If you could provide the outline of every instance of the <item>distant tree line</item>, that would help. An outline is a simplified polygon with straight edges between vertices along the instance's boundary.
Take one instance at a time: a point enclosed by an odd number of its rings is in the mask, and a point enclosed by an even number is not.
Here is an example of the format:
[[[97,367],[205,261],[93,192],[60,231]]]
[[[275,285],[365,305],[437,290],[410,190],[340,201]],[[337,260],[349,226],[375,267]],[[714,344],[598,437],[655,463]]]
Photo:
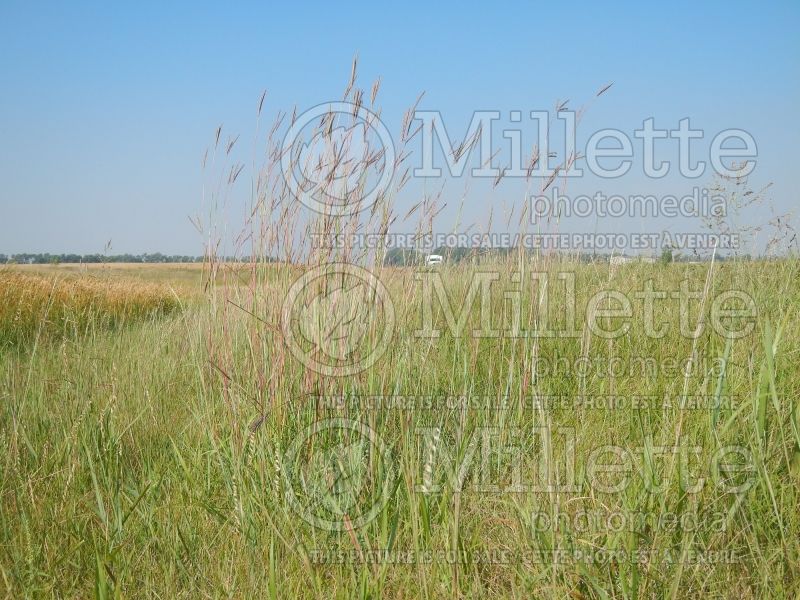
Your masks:
[[[205,257],[184,255],[165,255],[161,253],[127,254],[114,255],[92,254],[81,255],[75,254],[24,253],[10,255],[0,254],[0,264],[35,264],[40,265],[53,264],[132,263],[152,264],[183,263],[202,263]],[[518,250],[514,248],[487,248],[441,247],[429,252],[425,252],[414,249],[389,249],[384,258],[384,264],[390,266],[413,266],[424,265],[428,254],[442,255],[447,263],[474,262],[481,262],[505,257]],[[577,261],[585,263],[607,263],[611,259],[611,254],[575,253],[564,252],[550,257],[571,262]],[[711,258],[707,256],[680,255],[670,250],[661,254],[660,262],[705,262]],[[215,261],[251,263],[251,257],[215,257]],[[747,254],[737,257],[741,260],[748,261],[755,258]],[[724,261],[733,258],[717,254],[716,261]],[[259,258],[258,262],[275,262],[275,258]],[[526,249],[523,253],[534,254],[534,250]]]
[[[135,255],[129,254],[112,255],[94,254],[81,255],[77,254],[24,253],[10,255],[0,254],[0,264],[8,263],[17,264],[58,264],[67,263],[71,264],[92,263],[198,263],[203,262],[203,257],[183,255],[166,255],[159,253],[148,253]]]
[[[441,255],[447,263],[475,262],[479,263],[506,257],[512,253],[517,252],[517,248],[504,247],[492,248],[440,247],[428,252],[424,252],[416,249],[398,248],[389,249],[384,257],[384,264],[388,266],[416,266],[425,264],[426,258],[429,254]],[[553,253],[546,253],[553,259],[571,262],[594,263],[608,263],[613,255],[606,253],[571,252]],[[680,254],[669,248],[669,252],[661,253],[661,263],[674,262],[705,262],[710,260],[710,256]],[[716,261],[730,261],[733,257],[717,254]],[[738,256],[739,260],[747,261],[752,260],[750,254]],[[525,248],[522,253],[531,255],[535,254],[535,250]]]

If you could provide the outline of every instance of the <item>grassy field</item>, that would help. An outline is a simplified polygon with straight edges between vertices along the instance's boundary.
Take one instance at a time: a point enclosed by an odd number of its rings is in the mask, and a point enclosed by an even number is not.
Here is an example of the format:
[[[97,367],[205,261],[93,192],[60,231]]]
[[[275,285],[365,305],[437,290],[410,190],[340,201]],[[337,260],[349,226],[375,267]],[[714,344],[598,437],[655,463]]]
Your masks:
[[[380,290],[362,302],[357,286],[336,287],[344,274],[327,272],[300,289],[296,305],[284,301],[308,270],[275,266],[202,271],[199,266],[16,267],[0,272],[0,589],[6,597],[287,598],[291,597],[766,598],[800,598],[800,318],[799,262],[590,266],[509,259],[508,263],[434,270],[384,269],[375,272]],[[660,292],[649,312],[644,290]],[[492,281],[481,296],[480,276]]]

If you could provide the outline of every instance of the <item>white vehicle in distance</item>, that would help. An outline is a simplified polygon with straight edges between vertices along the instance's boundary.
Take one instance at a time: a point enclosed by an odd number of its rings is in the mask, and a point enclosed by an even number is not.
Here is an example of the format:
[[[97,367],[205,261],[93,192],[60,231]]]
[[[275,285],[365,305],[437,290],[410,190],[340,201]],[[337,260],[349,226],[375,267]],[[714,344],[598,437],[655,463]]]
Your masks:
[[[442,255],[432,254],[426,257],[426,266],[433,266],[438,265],[443,263],[444,259]]]

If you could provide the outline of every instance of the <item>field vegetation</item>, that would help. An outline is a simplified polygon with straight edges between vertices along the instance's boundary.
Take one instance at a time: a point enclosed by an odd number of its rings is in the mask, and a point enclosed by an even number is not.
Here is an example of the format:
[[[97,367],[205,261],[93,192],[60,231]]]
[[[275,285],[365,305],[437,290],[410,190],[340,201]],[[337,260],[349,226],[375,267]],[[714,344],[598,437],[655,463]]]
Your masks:
[[[287,351],[279,330],[282,298],[303,270],[262,268],[244,274],[219,266],[216,287],[174,288],[141,280],[170,280],[166,267],[128,269],[126,278],[4,272],[2,278],[4,346],[0,358],[2,468],[0,478],[0,582],[6,596],[157,597],[391,597],[424,596],[631,597],[694,596],[797,597],[800,566],[800,465],[796,363],[800,346],[798,267],[795,261],[714,265],[631,265],[612,272],[608,266],[499,263],[497,300],[517,283],[510,275],[519,269],[551,273],[550,324],[558,323],[568,299],[557,273],[574,273],[579,335],[571,339],[452,336],[440,307],[432,317],[443,332],[438,339],[420,338],[424,298],[413,270],[388,268],[380,274],[394,306],[396,325],[390,347],[372,367],[345,379],[310,370]],[[593,293],[611,286],[632,297],[649,279],[661,290],[678,291],[683,280],[708,299],[733,286],[752,296],[758,313],[752,333],[737,340],[724,340],[709,326],[694,340],[679,335],[680,303],[666,301],[657,318],[670,326],[663,338],[647,337],[642,310],[634,312],[628,333],[610,341],[587,334],[586,308]],[[390,452],[390,463],[369,459],[339,530],[312,525],[302,511],[315,487],[298,485],[308,496],[286,494],[311,456],[291,450],[312,425],[327,419],[347,419],[369,425]],[[616,491],[620,472],[589,465],[591,451],[610,444],[630,455],[629,483]],[[438,270],[450,299],[463,298],[473,276],[470,267]],[[520,288],[523,324],[532,329],[541,317],[541,296],[528,283]],[[451,400],[425,407],[425,398],[488,398],[493,409]],[[710,319],[710,304],[694,301],[690,322]],[[373,519],[353,525],[359,506],[381,506]],[[503,445],[484,454],[479,442],[487,430]],[[368,329],[357,352],[377,344],[378,329]],[[584,560],[552,561],[555,552],[584,553]],[[478,309],[468,312],[466,331],[481,328]],[[593,399],[594,403],[548,404],[555,397]],[[611,514],[630,518],[621,529],[605,520]],[[721,447],[740,448],[715,466]],[[653,397],[659,400],[632,407],[633,397]],[[699,367],[684,373],[682,366],[693,355]],[[382,408],[366,398],[396,398]],[[573,371],[583,357],[596,367]],[[653,356],[656,371],[638,360]],[[605,454],[602,464],[623,464]],[[683,446],[685,456],[663,448]],[[598,368],[614,362],[615,373]]]

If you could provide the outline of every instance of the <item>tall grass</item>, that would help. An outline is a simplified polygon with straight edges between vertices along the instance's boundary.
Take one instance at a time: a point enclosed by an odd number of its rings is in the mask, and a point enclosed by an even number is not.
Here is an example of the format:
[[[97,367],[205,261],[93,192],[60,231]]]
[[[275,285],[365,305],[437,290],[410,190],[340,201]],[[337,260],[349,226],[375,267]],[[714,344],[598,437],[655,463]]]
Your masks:
[[[29,356],[0,353],[3,464],[0,473],[0,584],[8,597],[42,596],[297,597],[479,597],[790,597],[797,592],[800,563],[797,456],[798,323],[786,317],[798,307],[797,262],[727,265],[715,272],[712,286],[722,290],[735,281],[755,298],[760,316],[755,334],[730,343],[707,331],[695,343],[672,334],[656,340],[641,335],[641,314],[632,320],[632,333],[611,345],[539,340],[538,357],[563,357],[565,366],[585,355],[606,365],[612,355],[629,367],[613,375],[591,372],[582,377],[565,367],[534,373],[534,340],[452,338],[446,333],[435,343],[410,335],[421,321],[421,299],[406,270],[396,270],[385,278],[399,313],[397,335],[387,355],[362,375],[341,379],[313,377],[278,345],[252,337],[253,317],[239,310],[226,324],[213,317],[208,303],[191,303],[188,310],[114,331],[88,326],[87,333]],[[347,418],[370,425],[391,451],[393,468],[389,502],[373,521],[351,530],[325,531],[306,523],[287,498],[286,454],[307,427],[326,418]],[[588,455],[603,443],[622,446],[634,455],[631,483],[622,493],[605,493],[589,486]],[[363,398],[395,395],[411,397],[458,396],[511,400],[503,410],[439,406],[437,410],[370,407]],[[637,266],[613,278],[628,292],[651,276],[662,289],[675,290],[685,277],[702,289],[706,267],[673,265],[655,270]],[[673,403],[621,409],[524,404],[523,400],[550,396],[599,397],[609,394],[669,397]],[[743,476],[731,467],[715,475],[708,462],[719,448],[733,444],[748,450],[754,483],[744,494],[729,493],[716,480]],[[647,371],[637,359],[645,355],[682,364],[694,346],[700,358],[726,362],[724,370],[683,372]],[[698,493],[688,494],[681,488],[681,464],[658,450],[674,444],[681,414],[681,445],[701,448],[699,455],[689,454],[691,476],[707,480]],[[671,561],[551,561],[556,551],[664,553]],[[479,486],[480,451],[472,445],[486,426],[509,443],[488,458],[495,491]],[[576,457],[578,493],[549,488],[513,491],[514,477],[559,484],[570,452]],[[602,267],[575,265],[579,307],[609,280]],[[631,527],[618,532],[604,523],[580,527],[580,513],[638,515]],[[232,362],[222,363],[207,349],[209,331],[230,343]],[[378,549],[439,560],[371,562]],[[442,270],[448,289],[465,289],[470,271]],[[682,411],[677,403],[686,385],[688,396],[703,395],[710,402]],[[337,409],[315,400],[325,393],[352,399]],[[268,323],[278,316],[267,303],[255,312]],[[269,375],[282,362],[281,380],[258,380],[261,368]],[[447,552],[497,559],[448,561]],[[679,308],[669,304],[664,322],[677,323]],[[386,475],[376,463],[366,480],[378,482]],[[556,529],[536,525],[544,514],[558,521]],[[471,464],[459,489],[457,467]],[[715,552],[722,558],[709,562],[692,558]],[[688,523],[700,519],[696,528],[670,524],[669,518]],[[503,562],[502,551],[526,560]],[[246,284],[228,292],[247,297]],[[555,288],[552,307],[565,300]],[[438,442],[422,432],[438,429]]]

